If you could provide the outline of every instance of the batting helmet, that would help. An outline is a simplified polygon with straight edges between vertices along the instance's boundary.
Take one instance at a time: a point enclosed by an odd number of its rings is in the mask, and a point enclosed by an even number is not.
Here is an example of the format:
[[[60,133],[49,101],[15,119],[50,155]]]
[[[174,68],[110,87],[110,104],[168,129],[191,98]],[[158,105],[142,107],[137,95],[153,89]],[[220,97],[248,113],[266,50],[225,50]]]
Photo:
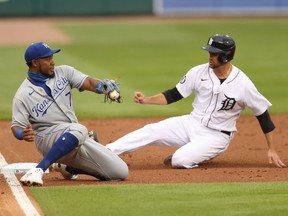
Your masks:
[[[232,60],[233,59],[236,47],[236,45],[234,41],[230,36],[222,34],[217,34],[213,36],[209,38],[209,39],[206,46],[204,46],[201,48],[212,53],[219,53],[219,55],[218,60],[223,63],[225,63]]]

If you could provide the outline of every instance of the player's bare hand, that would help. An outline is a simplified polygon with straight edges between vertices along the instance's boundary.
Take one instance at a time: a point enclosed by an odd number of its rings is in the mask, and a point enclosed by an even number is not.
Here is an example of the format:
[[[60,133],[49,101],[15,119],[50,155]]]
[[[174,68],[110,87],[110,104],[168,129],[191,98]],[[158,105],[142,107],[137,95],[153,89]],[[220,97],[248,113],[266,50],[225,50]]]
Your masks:
[[[144,104],[145,102],[145,97],[143,93],[141,92],[135,92],[134,95],[133,99],[135,103],[137,103]]]
[[[277,153],[276,154],[275,150],[269,149],[268,151],[268,155],[269,163],[271,164],[273,163],[277,165],[275,166],[282,167],[286,167],[286,166],[281,160]]]
[[[28,142],[33,142],[35,140],[35,136],[34,131],[32,128],[31,124],[29,124],[25,127],[27,128],[24,128],[22,134],[23,140],[27,141]]]

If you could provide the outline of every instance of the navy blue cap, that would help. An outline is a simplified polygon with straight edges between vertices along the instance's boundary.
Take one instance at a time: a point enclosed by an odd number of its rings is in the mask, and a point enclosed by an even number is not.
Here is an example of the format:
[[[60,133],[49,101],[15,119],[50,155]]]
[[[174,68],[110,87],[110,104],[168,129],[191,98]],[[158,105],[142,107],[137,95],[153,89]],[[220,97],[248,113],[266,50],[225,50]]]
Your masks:
[[[24,57],[25,57],[26,63],[32,62],[32,60],[40,58],[44,58],[52,55],[61,51],[61,49],[56,49],[54,50],[50,49],[50,48],[46,43],[42,42],[36,42],[38,43],[33,43],[26,49]]]

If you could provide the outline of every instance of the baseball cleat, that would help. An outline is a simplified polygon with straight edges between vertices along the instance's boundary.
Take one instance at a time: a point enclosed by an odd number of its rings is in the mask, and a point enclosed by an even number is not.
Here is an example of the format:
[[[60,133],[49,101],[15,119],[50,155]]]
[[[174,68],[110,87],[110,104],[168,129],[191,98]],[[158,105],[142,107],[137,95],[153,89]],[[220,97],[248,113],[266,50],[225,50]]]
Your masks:
[[[97,135],[96,130],[93,130],[88,132],[88,136],[93,139],[95,139],[93,140],[97,142],[100,143],[98,138]]]
[[[41,186],[43,185],[43,181],[42,178],[44,174],[44,171],[40,168],[33,168],[29,170],[25,175],[21,177],[20,182],[25,186]]]
[[[66,167],[68,167],[64,164],[58,163],[53,163],[51,167],[52,169],[53,170],[54,170],[61,173],[63,177],[67,180],[76,180],[78,177],[78,175],[74,175],[70,173],[67,170],[66,172]]]
[[[166,157],[163,162],[165,166],[170,166],[171,164],[172,159],[172,155],[170,155]]]

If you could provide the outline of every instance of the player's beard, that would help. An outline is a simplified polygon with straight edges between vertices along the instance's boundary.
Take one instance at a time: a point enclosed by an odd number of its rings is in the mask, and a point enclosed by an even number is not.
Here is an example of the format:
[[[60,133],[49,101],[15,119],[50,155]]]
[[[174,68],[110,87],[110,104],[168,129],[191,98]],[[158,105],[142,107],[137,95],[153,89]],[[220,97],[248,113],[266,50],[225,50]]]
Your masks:
[[[49,78],[53,78],[55,75],[54,70],[52,74],[48,74],[44,76],[47,76]]]
[[[41,65],[39,68],[40,75],[41,74],[44,76],[48,78],[53,78],[55,75],[54,69],[53,68],[49,74],[49,70],[47,71],[48,70],[43,71]]]
[[[216,69],[223,65],[223,63],[217,62],[219,63],[212,62],[214,61],[209,61],[209,67],[212,69]]]
[[[41,72],[40,73],[44,76],[48,78],[53,78],[55,75],[54,70],[53,73]]]

